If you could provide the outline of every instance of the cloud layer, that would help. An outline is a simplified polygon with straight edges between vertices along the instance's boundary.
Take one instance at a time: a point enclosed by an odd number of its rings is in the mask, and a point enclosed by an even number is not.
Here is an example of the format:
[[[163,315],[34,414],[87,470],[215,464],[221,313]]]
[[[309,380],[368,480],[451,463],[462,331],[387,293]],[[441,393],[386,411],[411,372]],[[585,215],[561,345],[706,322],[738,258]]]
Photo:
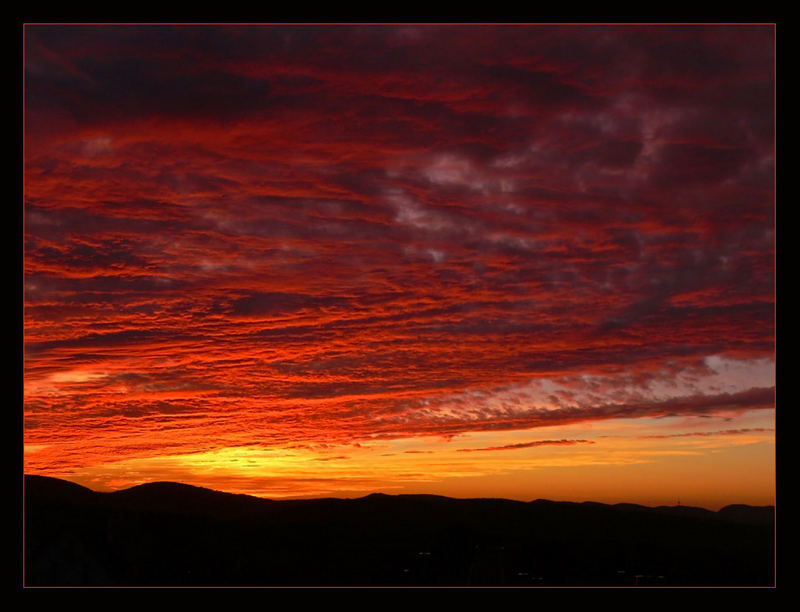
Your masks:
[[[51,446],[30,456],[34,469],[74,468],[119,458],[196,452],[247,445],[273,447],[529,428],[606,419],[722,414],[774,407],[775,218],[774,213],[775,28],[751,26],[421,26],[125,27],[29,26],[25,27],[25,443]]]

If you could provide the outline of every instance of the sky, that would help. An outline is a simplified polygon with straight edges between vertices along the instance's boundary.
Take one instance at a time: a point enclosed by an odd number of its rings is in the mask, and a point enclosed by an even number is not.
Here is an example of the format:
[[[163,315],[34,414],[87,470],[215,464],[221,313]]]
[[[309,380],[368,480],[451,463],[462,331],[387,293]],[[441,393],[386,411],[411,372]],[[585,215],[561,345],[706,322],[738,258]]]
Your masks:
[[[164,479],[271,498],[354,497],[376,492],[704,506],[715,509],[730,503],[773,504],[775,497],[775,26],[423,25],[123,26],[25,25],[24,30],[24,471],[63,478],[103,491]]]

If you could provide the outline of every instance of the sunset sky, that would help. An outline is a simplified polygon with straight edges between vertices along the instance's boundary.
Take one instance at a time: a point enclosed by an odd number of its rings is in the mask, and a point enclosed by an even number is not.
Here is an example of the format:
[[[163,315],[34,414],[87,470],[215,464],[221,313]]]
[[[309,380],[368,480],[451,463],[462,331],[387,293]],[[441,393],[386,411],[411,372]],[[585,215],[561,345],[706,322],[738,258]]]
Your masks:
[[[773,504],[775,490],[775,26],[697,26],[430,26],[106,26],[26,25],[24,29],[24,441],[26,473],[60,477],[103,491],[161,479],[274,498],[366,495],[373,492],[683,505]]]

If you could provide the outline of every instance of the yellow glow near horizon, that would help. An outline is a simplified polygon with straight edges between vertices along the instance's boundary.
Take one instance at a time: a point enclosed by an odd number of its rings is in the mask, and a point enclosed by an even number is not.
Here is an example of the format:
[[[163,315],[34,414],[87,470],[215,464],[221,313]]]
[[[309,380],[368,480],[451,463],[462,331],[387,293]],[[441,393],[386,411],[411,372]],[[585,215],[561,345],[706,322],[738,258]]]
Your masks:
[[[353,497],[376,491],[391,493],[433,493],[458,497],[502,497],[525,500],[540,498],[571,501],[630,502],[652,505],[680,503],[714,508],[731,503],[774,504],[774,432],[770,428],[666,433],[655,436],[643,434],[652,431],[652,424],[631,421],[598,423],[523,431],[485,432],[463,435],[450,440],[440,437],[378,440],[365,444],[329,447],[263,448],[255,445],[215,449],[199,453],[125,459],[75,471],[61,476],[99,490],[123,488],[156,479],[178,481],[225,491],[274,498],[322,497],[326,496]]]

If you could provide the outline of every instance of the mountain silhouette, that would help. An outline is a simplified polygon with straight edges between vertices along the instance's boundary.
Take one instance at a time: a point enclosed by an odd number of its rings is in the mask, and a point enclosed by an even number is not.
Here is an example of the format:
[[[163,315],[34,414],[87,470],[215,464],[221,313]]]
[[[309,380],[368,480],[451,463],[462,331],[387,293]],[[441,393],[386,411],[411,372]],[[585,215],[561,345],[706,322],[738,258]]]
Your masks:
[[[63,480],[39,476],[25,476],[25,584],[29,586],[71,585],[114,586],[330,586],[452,586],[487,585],[510,586],[766,586],[774,584],[774,507],[729,506],[717,512],[684,506],[651,508],[637,505],[491,499],[455,499],[432,495],[369,495],[356,499],[269,500],[169,482],[148,483],[117,492],[100,493]]]

